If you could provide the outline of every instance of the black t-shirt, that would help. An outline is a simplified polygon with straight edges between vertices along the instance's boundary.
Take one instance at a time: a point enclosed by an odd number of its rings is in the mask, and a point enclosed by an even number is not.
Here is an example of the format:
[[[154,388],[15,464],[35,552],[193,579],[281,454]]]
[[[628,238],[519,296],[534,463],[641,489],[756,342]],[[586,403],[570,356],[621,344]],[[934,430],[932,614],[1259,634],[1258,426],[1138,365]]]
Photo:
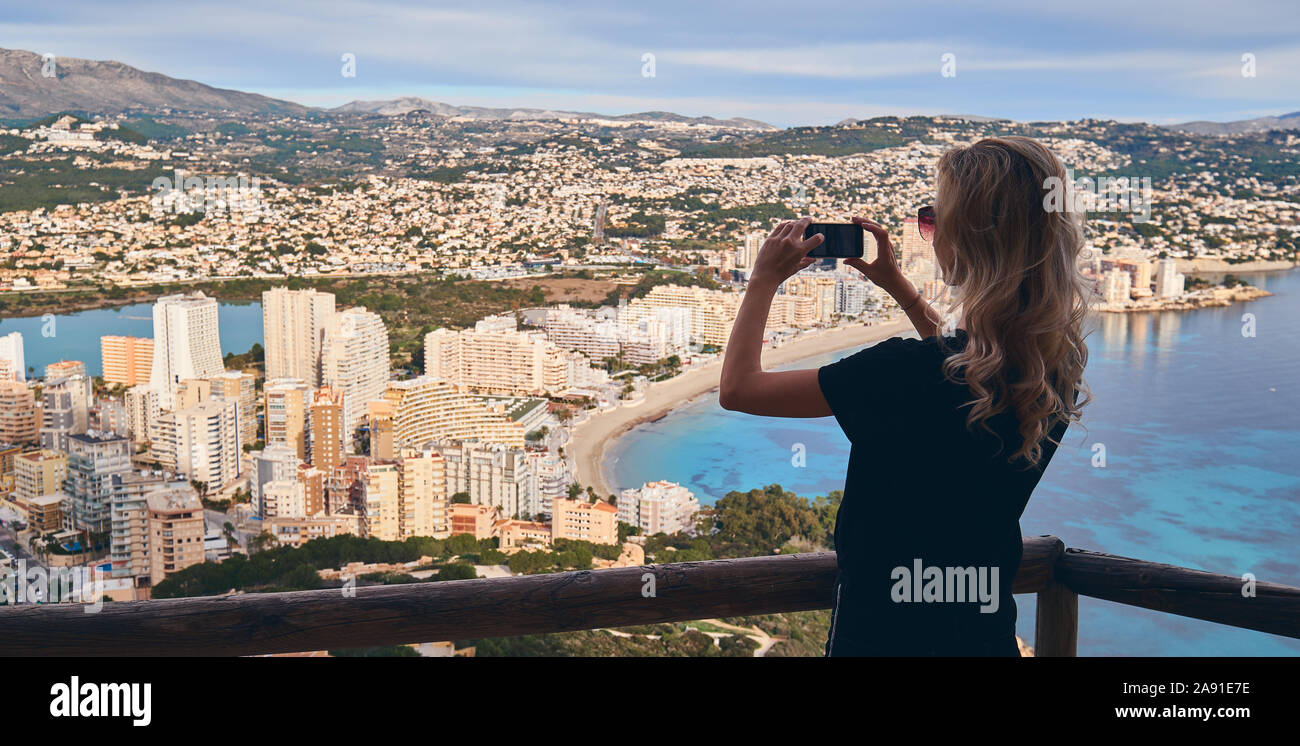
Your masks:
[[[987,422],[998,438],[978,426],[969,430],[965,421],[972,395],[966,385],[946,380],[941,367],[946,357],[966,345],[966,333],[959,329],[953,337],[920,339],[892,338],[819,370],[819,385],[835,417],[852,444],[843,500],[836,520],[835,539],[840,574],[828,652],[832,655],[1014,655],[1016,610],[1011,591],[1022,553],[1019,519],[1056,446],[1045,438],[1042,461],[1035,468],[1006,460],[1021,442],[1014,412],[1002,412]],[[1068,423],[1061,422],[1049,433],[1059,443]]]

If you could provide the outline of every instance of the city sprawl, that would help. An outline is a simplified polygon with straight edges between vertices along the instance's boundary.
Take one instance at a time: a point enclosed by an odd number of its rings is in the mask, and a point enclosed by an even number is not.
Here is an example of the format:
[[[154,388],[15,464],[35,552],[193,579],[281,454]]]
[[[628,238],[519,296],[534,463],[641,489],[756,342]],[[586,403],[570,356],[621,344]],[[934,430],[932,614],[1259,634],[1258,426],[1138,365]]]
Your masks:
[[[153,336],[104,335],[100,376],[75,359],[29,369],[21,333],[0,337],[0,482],[5,522],[19,529],[2,559],[55,568],[91,567],[116,601],[221,591],[213,567],[266,550],[344,536],[395,542],[426,538],[441,542],[408,561],[356,563],[309,572],[301,587],[395,574],[419,579],[643,565],[664,535],[693,536],[702,507],[689,489],[667,481],[617,486],[573,455],[585,422],[641,406],[654,391],[719,363],[762,240],[775,222],[797,216],[837,222],[868,216],[889,227],[904,272],[928,299],[949,298],[931,247],[917,233],[916,207],[933,201],[933,166],[945,148],[986,136],[1021,134],[1039,138],[1063,159],[1075,180],[1069,194],[1088,196],[1084,266],[1102,312],[1187,309],[1231,303],[1263,294],[1230,273],[1294,265],[1300,197],[1300,136],[1287,130],[1214,137],[1117,122],[1022,123],[938,117],[885,118],[780,130],[755,122],[658,117],[495,120],[408,112],[221,115],[162,110],[104,117],[66,114],[0,129],[0,307],[8,317],[144,302],[152,304]],[[851,268],[832,258],[784,282],[768,320],[765,343],[773,350],[851,328],[898,323],[897,304]],[[247,353],[222,356],[218,303],[259,301],[263,342]]]

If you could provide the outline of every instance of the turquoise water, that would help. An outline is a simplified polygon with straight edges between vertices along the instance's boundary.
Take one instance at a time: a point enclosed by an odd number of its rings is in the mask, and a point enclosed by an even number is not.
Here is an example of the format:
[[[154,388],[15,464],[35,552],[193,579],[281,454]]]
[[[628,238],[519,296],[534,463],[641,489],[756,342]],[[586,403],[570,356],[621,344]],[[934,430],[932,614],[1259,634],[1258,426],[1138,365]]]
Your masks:
[[[55,315],[53,321],[53,336],[43,336],[43,330],[48,328],[41,316],[0,319],[0,336],[17,330],[23,334],[26,366],[35,368],[35,376],[42,376],[45,364],[65,359],[84,361],[91,376],[102,374],[100,337],[111,335],[153,337],[152,303],[131,305]],[[218,318],[222,354],[247,352],[253,343],[263,343],[261,303],[245,303],[219,303]]]
[[[1300,272],[1247,276],[1276,295],[1226,308],[1145,314],[1106,314],[1089,340],[1091,355],[1086,377],[1094,396],[1081,425],[1072,426],[1021,520],[1024,535],[1054,534],[1071,546],[1233,575],[1253,573],[1258,580],[1300,586],[1300,322]],[[706,505],[728,492],[777,483],[808,497],[842,488],[849,444],[832,418],[793,420],[759,418],[722,410],[711,393],[626,436],[610,447],[609,476],[618,489],[662,478],[687,484]],[[1081,597],[1079,645],[1080,655],[1300,655],[1298,641]],[[1018,596],[1020,636],[1033,640],[1034,596]],[[813,368],[857,351],[850,350],[798,364]],[[792,446],[806,447],[806,468],[791,464]],[[1106,467],[1092,466],[1095,443],[1106,447]],[[1245,313],[1255,315],[1256,337],[1242,336]]]

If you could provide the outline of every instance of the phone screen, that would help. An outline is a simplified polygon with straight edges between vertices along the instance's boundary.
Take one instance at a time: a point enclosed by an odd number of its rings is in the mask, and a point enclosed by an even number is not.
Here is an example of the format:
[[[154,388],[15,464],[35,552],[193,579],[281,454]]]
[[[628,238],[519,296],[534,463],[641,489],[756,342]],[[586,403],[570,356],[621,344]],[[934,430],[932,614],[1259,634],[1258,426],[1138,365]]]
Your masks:
[[[860,257],[864,256],[864,243],[863,228],[851,223],[810,223],[804,234],[805,239],[820,233],[825,237],[823,243],[808,253],[808,257],[832,257],[839,258]]]

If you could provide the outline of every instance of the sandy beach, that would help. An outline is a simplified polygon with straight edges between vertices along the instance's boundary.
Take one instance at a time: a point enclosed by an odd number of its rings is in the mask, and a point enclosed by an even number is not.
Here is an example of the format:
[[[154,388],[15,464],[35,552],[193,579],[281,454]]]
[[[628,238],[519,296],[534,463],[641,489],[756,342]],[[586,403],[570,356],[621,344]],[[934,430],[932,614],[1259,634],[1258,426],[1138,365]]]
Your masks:
[[[719,359],[670,380],[650,384],[643,401],[638,404],[593,414],[585,421],[574,428],[571,440],[566,449],[574,458],[577,482],[585,486],[591,486],[602,497],[617,493],[604,474],[605,452],[612,442],[639,424],[655,418],[703,394],[718,388],[722,363]],[[905,318],[871,326],[838,327],[801,337],[778,348],[763,351],[764,369],[798,361],[802,359],[863,345],[897,335],[911,329],[911,323]],[[619,489],[639,485],[618,485]]]

